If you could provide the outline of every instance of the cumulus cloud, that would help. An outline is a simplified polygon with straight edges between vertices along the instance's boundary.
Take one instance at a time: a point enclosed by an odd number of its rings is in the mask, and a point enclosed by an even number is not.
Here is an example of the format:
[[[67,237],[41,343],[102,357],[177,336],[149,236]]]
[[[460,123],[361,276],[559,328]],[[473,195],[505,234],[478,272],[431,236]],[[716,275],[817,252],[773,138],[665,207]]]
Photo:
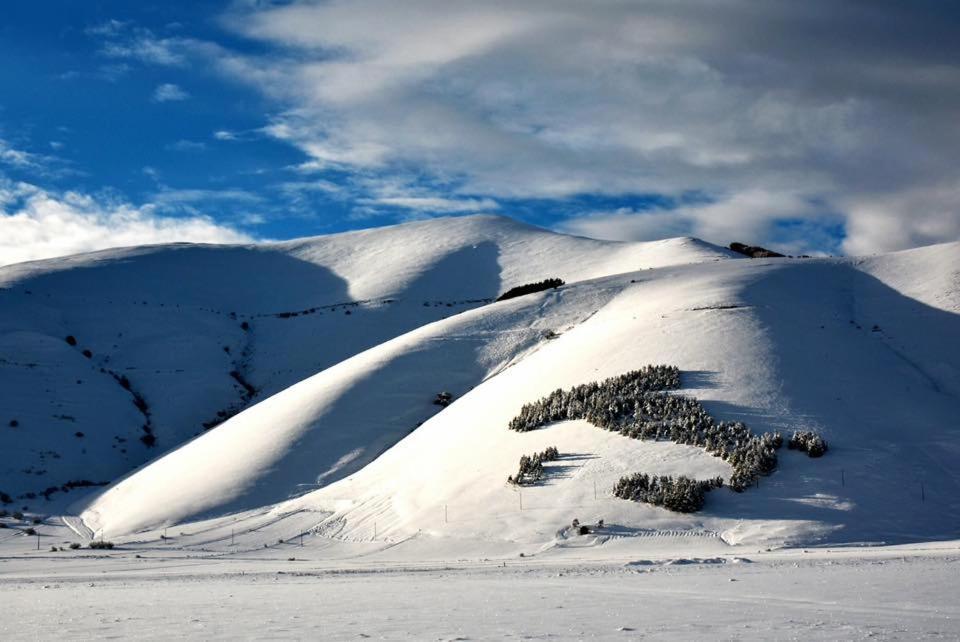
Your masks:
[[[176,84],[168,83],[157,85],[153,93],[152,98],[155,102],[161,102],[182,101],[189,98],[189,94]]]
[[[726,242],[731,234],[755,243],[774,239],[803,245],[789,233],[805,234],[840,221],[846,233],[842,248],[853,253],[895,249],[956,236],[960,213],[954,188],[960,175],[960,13],[935,0],[855,2],[771,0],[760,5],[746,0],[493,0],[481,3],[463,0],[331,0],[237,4],[226,20],[239,33],[275,46],[269,55],[239,55],[208,47],[221,71],[261,89],[286,107],[264,132],[299,147],[310,159],[303,170],[337,169],[360,173],[416,170],[454,189],[449,198],[563,198],[577,194],[662,194],[685,204],[673,211],[606,213],[568,226],[615,236],[660,236],[687,229]],[[689,193],[703,194],[704,199],[684,200]]]
[[[170,217],[159,215],[156,205],[136,206],[127,203],[101,199],[74,192],[54,193],[30,184],[1,181],[0,186],[0,265],[66,255],[115,247],[184,241],[218,243],[251,242],[251,237],[237,230],[220,224],[205,216]]]

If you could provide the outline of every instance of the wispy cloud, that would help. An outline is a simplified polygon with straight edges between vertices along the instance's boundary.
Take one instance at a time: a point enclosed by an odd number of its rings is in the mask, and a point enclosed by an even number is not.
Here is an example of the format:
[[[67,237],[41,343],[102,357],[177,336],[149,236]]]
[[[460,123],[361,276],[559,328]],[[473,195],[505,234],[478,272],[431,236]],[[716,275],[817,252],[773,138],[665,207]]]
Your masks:
[[[250,203],[257,203],[263,200],[258,194],[239,189],[178,189],[165,187],[151,195],[150,202],[156,205],[167,205],[193,203],[200,203],[214,201],[226,201]]]
[[[168,151],[183,152],[199,152],[206,149],[206,143],[198,141],[194,141],[183,139],[168,144],[164,146],[164,149]]]
[[[499,209],[498,203],[492,199],[487,198],[481,199],[458,199],[438,197],[394,196],[359,200],[361,204],[379,205],[406,209],[423,212],[438,213],[454,213],[487,212]]]
[[[187,99],[191,96],[178,85],[170,83],[163,83],[156,87],[152,95],[152,100],[156,102],[163,102],[182,101]]]
[[[0,162],[9,165],[22,168],[27,167],[34,167],[39,166],[44,157],[14,147],[5,140],[0,139]]]
[[[114,247],[185,241],[217,243],[252,242],[251,236],[202,215],[173,217],[159,215],[156,205],[135,206],[122,200],[102,199],[75,192],[52,192],[27,183],[17,183],[0,179],[0,265],[66,255]]]

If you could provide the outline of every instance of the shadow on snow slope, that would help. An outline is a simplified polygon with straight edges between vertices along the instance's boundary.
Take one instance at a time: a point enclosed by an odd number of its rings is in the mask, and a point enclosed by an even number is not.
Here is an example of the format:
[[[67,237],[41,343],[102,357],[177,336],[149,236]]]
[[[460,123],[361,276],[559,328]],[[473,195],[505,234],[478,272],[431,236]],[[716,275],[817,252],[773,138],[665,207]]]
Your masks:
[[[799,452],[782,450],[778,471],[744,494],[712,493],[705,515],[762,520],[814,520],[836,530],[825,537],[834,542],[876,541],[905,542],[960,537],[960,426],[957,422],[960,397],[960,315],[927,306],[892,289],[874,277],[844,264],[801,263],[770,270],[743,292],[779,350],[775,369],[789,403],[788,415],[774,420],[751,410],[719,402],[704,403],[717,418],[742,420],[757,432],[812,428],[824,432],[831,450],[820,460],[809,460]]]

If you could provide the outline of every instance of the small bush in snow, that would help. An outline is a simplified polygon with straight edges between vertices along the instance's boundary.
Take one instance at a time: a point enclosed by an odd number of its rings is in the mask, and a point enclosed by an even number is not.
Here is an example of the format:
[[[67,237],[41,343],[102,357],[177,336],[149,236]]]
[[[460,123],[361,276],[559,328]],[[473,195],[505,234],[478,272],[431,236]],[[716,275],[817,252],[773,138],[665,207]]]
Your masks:
[[[452,393],[444,391],[437,394],[433,401],[433,405],[438,405],[442,407],[446,407],[452,403],[453,397]]]
[[[88,544],[88,548],[93,549],[113,549],[115,544],[111,543],[113,542],[100,540],[101,541],[92,541]]]
[[[81,548],[81,545],[78,543],[74,542],[69,545],[69,548],[72,550],[76,550]]]
[[[72,335],[68,335],[65,339],[66,343],[71,346],[76,346],[77,342],[76,338]]]

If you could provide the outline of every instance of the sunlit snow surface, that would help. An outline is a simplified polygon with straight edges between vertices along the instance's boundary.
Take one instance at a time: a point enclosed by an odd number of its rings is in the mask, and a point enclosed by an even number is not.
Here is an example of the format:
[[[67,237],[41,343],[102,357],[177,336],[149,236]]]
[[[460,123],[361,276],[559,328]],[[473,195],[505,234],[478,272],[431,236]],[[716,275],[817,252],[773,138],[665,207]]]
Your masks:
[[[51,622],[71,636],[141,632],[164,622],[165,633],[242,637],[252,605],[270,604],[275,617],[262,629],[277,637],[385,635],[389,637],[630,636],[632,630],[668,637],[784,637],[801,627],[814,638],[956,636],[955,545],[960,533],[960,424],[960,243],[860,259],[743,259],[692,238],[620,245],[558,235],[496,217],[466,217],[257,247],[157,246],[11,266],[0,271],[0,489],[43,520],[39,540],[24,533],[29,524],[6,517],[0,533],[0,573],[4,604],[44,602],[75,604],[82,615],[29,613],[32,636],[52,635]],[[632,440],[575,420],[520,434],[506,428],[521,406],[553,391],[659,363],[680,367],[683,393],[697,397],[717,419],[743,421],[755,432],[813,429],[825,435],[831,450],[821,460],[783,449],[777,471],[743,494],[714,490],[701,513],[684,515],[611,497],[616,478],[637,471],[704,478],[728,474],[728,465],[694,447]],[[520,489],[505,482],[522,456],[550,446],[561,452],[541,484]],[[558,289],[496,303],[490,301],[510,287],[551,277],[567,281]],[[91,537],[110,539],[120,547],[105,557],[59,549]],[[60,485],[79,480],[114,482],[105,488],[61,490]],[[195,595],[175,619],[161,605]],[[797,546],[852,545],[856,547],[805,554]],[[146,419],[158,441],[153,449],[140,443]],[[574,517],[594,531],[580,536],[568,528]],[[495,613],[477,629],[477,603]],[[454,395],[445,409],[431,403],[442,390]],[[147,590],[159,606],[135,612]],[[895,588],[910,579],[909,601],[899,600]],[[404,600],[431,605],[412,615]],[[377,609],[377,595],[390,595],[391,607]],[[355,615],[368,602],[373,620]],[[149,404],[145,416],[133,392]]]

